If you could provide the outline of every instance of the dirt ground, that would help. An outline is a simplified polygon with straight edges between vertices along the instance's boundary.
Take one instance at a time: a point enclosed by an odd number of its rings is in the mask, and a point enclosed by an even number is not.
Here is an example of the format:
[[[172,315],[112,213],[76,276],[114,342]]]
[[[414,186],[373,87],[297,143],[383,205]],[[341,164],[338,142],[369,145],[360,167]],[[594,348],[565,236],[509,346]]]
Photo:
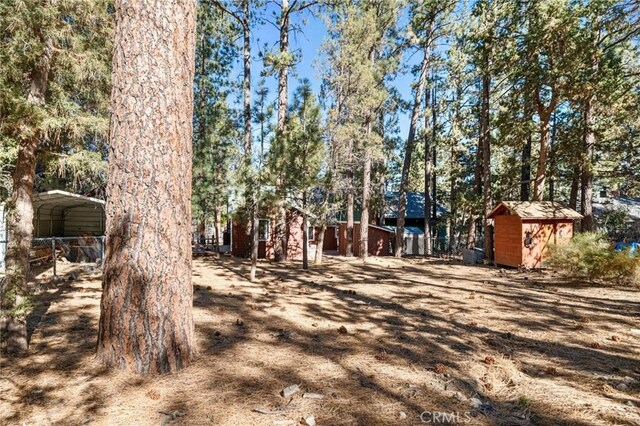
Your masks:
[[[194,311],[199,353],[196,363],[174,375],[143,377],[103,369],[94,359],[101,286],[99,271],[73,272],[73,265],[63,265],[61,273],[72,274],[74,279],[53,284],[46,272],[39,273],[36,285],[37,305],[29,320],[30,355],[16,359],[2,358],[0,385],[0,424],[203,425],[294,425],[311,414],[317,425],[469,424],[474,425],[640,425],[640,294],[637,290],[599,287],[565,279],[553,274],[461,265],[457,261],[378,258],[366,261],[333,257],[306,273],[298,263],[280,264],[260,263],[257,283],[247,282],[248,261],[229,258],[201,258],[194,260]],[[302,390],[285,399],[279,392],[296,383]],[[320,399],[302,397],[306,393],[322,394]]]

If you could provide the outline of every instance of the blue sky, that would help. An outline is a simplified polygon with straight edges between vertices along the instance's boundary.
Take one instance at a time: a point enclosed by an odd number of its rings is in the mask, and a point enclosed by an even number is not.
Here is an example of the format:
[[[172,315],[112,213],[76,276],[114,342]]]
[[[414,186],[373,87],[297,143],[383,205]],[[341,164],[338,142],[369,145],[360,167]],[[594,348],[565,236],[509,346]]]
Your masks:
[[[303,28],[302,32],[292,32],[290,36],[291,51],[295,51],[301,56],[300,60],[290,72],[289,81],[289,100],[291,100],[294,92],[300,81],[305,78],[309,79],[316,94],[320,92],[321,81],[318,70],[321,46],[327,35],[327,29],[321,17],[313,15],[307,11],[292,15],[292,27],[297,26]],[[257,88],[263,66],[258,54],[266,44],[269,49],[277,50],[279,37],[277,29],[271,24],[265,22],[264,24],[254,27],[252,38],[252,72],[253,100],[255,100],[255,92]],[[413,76],[409,75],[399,75],[394,79],[392,84],[398,89],[405,100],[409,100],[411,96],[411,85]],[[269,100],[273,101],[277,93],[277,75],[266,77],[266,85],[269,90]],[[404,112],[399,119],[400,137],[405,139],[408,129],[408,115]],[[279,7],[270,2],[263,10],[264,15],[271,20],[274,12],[279,14]],[[240,79],[241,66],[239,62],[236,70]]]

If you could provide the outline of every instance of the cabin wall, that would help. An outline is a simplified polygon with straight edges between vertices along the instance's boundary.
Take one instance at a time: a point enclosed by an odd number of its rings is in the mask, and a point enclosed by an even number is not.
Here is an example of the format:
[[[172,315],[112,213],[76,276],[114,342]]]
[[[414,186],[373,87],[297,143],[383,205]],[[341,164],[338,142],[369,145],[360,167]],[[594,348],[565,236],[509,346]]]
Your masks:
[[[391,245],[392,233],[375,227],[370,226],[368,234],[368,249],[369,255],[376,256],[387,256],[391,254]],[[347,227],[346,223],[340,223],[339,232],[339,253],[344,256],[346,256],[347,241]],[[353,252],[354,256],[360,256],[360,224],[355,222],[353,230],[354,239],[353,240]]]
[[[495,225],[494,228],[494,254],[496,264],[509,266],[518,267],[522,264],[523,247],[522,226],[521,220],[518,216],[510,215],[499,215],[494,218]]]
[[[324,235],[323,246],[323,251],[334,251],[338,250],[338,239],[336,236],[337,233],[336,230],[339,227],[333,226],[328,226],[325,231]],[[316,242],[317,240],[317,234],[319,234],[320,228],[317,228],[316,233]]]
[[[290,260],[301,260],[303,255],[302,251],[303,247],[303,214],[297,210],[290,210],[287,214],[287,236],[286,240],[287,248],[287,258]],[[232,240],[232,255],[239,257],[250,257],[251,253],[251,243],[252,237],[247,230],[247,225],[234,220],[232,228],[233,237]],[[268,241],[260,241],[258,247],[258,258],[274,260],[275,256],[275,227],[276,221],[274,217],[270,217],[270,233]],[[260,218],[265,220],[265,217]]]
[[[571,240],[573,236],[573,221],[569,220],[543,220],[531,221],[522,222],[522,239],[523,243],[522,252],[523,266],[534,268],[542,267],[544,263],[549,257],[550,253],[549,246],[553,244],[558,245],[564,244]],[[528,248],[524,246],[524,240],[531,236],[531,243]]]

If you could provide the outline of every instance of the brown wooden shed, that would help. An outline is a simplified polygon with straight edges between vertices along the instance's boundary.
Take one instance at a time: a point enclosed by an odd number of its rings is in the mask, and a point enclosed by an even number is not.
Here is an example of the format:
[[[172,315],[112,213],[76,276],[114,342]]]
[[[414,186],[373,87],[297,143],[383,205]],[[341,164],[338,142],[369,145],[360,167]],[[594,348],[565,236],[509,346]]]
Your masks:
[[[583,218],[577,212],[558,203],[548,201],[536,202],[502,201],[487,217],[494,220],[494,257],[496,264],[517,267],[523,266],[530,268],[541,267],[544,261],[549,255],[549,245],[567,243],[573,236],[573,230],[574,220]]]
[[[368,229],[368,241],[367,243],[369,256],[387,256],[392,254],[392,241],[394,234],[394,230],[373,224],[369,224]],[[341,256],[346,256],[347,248],[347,226],[346,222],[339,222],[339,228],[338,249]],[[354,256],[360,256],[360,222],[354,222],[353,234],[354,236],[352,249]]]

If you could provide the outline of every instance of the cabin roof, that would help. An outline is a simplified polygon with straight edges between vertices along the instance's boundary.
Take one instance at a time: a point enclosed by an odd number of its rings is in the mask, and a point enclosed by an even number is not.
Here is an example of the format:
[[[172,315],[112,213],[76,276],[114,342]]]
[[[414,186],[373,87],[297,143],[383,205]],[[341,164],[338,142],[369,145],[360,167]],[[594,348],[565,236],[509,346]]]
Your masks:
[[[512,215],[516,215],[522,219],[580,219],[584,217],[574,210],[564,206],[560,203],[548,201],[529,202],[515,201],[503,201],[498,204],[488,216],[490,218],[500,215],[507,211]]]

